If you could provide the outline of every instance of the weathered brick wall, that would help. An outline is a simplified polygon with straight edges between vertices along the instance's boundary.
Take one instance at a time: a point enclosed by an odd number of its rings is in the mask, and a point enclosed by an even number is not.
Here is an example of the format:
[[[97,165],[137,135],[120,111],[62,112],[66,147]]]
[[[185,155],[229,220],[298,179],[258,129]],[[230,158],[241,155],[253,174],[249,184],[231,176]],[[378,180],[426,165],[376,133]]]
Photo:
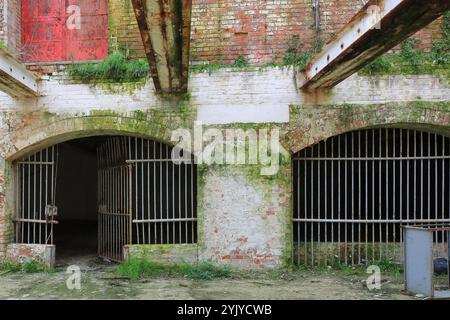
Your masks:
[[[8,48],[9,51],[18,57],[20,57],[21,47],[21,1],[4,0],[1,2],[2,20],[3,24],[1,28],[2,32],[2,39],[4,43]]]
[[[310,49],[316,40],[315,21],[315,14],[311,0],[224,0],[220,1],[200,0],[194,0],[192,28],[192,60],[197,61],[208,61],[212,63],[232,63],[239,55],[244,55],[250,63],[265,63],[281,60],[293,36],[297,36],[304,44],[306,49]],[[363,1],[357,0],[320,0],[320,36],[323,42],[328,41],[330,37],[347,23],[363,5]],[[432,40],[440,35],[439,24],[435,22],[432,26],[419,32],[415,37],[421,38],[423,47],[429,48]]]
[[[267,63],[281,60],[291,42],[292,37],[297,36],[307,49],[311,48],[316,38],[314,11],[311,0],[222,0],[218,1],[206,0],[193,0],[192,19],[192,28],[191,61],[201,63],[207,61],[211,63],[233,63],[237,57],[241,55],[245,56],[250,63]],[[112,47],[119,47],[129,51],[131,57],[144,57],[145,55],[130,1],[116,0],[109,0],[110,14],[110,34]],[[320,36],[325,43],[337,31],[345,25],[363,5],[363,1],[357,0],[320,0]],[[438,21],[413,36],[421,39],[423,48],[429,48],[433,39],[440,37],[440,26]]]
[[[8,47],[10,52],[19,56],[21,44],[20,18],[21,16],[21,6],[20,1],[0,0],[0,39],[4,46]]]
[[[132,6],[131,1],[117,0],[108,0],[109,18],[109,38],[110,50],[120,49],[127,53],[131,57],[135,58],[146,57],[137,23]]]
[[[4,43],[5,37],[5,32],[4,7],[5,0],[0,0],[0,38]]]

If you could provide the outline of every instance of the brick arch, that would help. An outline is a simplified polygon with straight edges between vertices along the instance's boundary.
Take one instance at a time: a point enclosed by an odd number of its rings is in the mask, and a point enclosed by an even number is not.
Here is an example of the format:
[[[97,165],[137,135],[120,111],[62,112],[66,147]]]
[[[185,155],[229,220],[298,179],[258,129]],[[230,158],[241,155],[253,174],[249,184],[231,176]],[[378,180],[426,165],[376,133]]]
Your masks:
[[[312,107],[309,111],[307,107],[303,107],[302,112],[298,113],[294,116],[291,115],[291,120],[288,137],[290,151],[294,154],[303,149],[334,136],[357,130],[378,127],[387,127],[406,128],[420,130],[450,136],[450,109],[448,103],[392,103],[390,104],[361,106],[363,105],[354,105],[330,107]]]
[[[152,124],[152,119],[132,116],[118,115],[105,115],[76,116],[65,118],[56,117],[48,121],[39,122],[35,120],[33,124],[10,133],[4,140],[0,148],[0,155],[8,161],[13,161],[26,155],[52,145],[75,139],[94,136],[109,135],[131,135],[154,140],[170,145],[174,143],[170,141],[171,132],[171,128],[158,125]]]

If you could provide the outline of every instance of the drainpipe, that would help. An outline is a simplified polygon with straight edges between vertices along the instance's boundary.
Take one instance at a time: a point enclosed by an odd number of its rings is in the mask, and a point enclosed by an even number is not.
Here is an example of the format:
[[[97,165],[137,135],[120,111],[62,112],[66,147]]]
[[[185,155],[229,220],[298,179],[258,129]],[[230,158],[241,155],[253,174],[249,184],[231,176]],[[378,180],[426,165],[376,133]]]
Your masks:
[[[321,35],[320,34],[320,9],[319,0],[312,0],[312,9],[314,10],[315,18],[315,28],[317,36]]]

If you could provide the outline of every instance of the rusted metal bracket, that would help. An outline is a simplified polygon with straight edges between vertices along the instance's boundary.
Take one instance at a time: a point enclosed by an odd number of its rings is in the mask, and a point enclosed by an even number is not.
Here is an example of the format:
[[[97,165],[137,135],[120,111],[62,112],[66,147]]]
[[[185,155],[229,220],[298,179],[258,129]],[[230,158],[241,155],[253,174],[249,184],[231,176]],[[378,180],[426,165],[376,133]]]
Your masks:
[[[189,59],[191,20],[192,0],[132,0],[133,7],[150,67],[150,71],[157,91],[161,93],[187,93],[188,84]]]
[[[9,53],[0,47],[0,90],[14,97],[35,97],[39,96],[38,90],[37,79],[32,72],[28,71],[22,63],[18,61]]]
[[[350,21],[346,26],[337,33],[316,57],[302,69],[297,77],[299,87],[304,90],[328,89],[336,85],[403,41],[442,15],[450,9],[450,0],[370,0]]]

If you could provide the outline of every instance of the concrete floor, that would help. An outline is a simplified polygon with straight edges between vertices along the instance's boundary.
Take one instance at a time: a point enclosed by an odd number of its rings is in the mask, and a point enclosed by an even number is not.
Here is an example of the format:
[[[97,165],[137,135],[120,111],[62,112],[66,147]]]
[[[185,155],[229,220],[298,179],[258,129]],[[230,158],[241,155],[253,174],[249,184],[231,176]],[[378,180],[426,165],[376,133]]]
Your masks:
[[[60,265],[55,272],[30,274],[20,273],[8,273],[0,276],[0,299],[148,299],[152,300],[165,299],[180,299],[185,300],[208,299],[223,299],[227,300],[238,299],[270,300],[275,299],[343,299],[358,300],[415,299],[401,294],[403,286],[401,277],[387,275],[384,279],[381,291],[369,291],[365,284],[366,275],[359,273],[351,274],[340,271],[301,271],[282,273],[250,274],[231,279],[221,279],[208,281],[192,280],[183,277],[167,278],[161,277],[136,280],[127,280],[119,279],[114,275],[115,265],[92,256],[74,257],[65,261],[64,265]],[[68,290],[66,282],[70,275],[66,273],[66,267],[70,264],[78,264],[81,269],[81,290]]]

